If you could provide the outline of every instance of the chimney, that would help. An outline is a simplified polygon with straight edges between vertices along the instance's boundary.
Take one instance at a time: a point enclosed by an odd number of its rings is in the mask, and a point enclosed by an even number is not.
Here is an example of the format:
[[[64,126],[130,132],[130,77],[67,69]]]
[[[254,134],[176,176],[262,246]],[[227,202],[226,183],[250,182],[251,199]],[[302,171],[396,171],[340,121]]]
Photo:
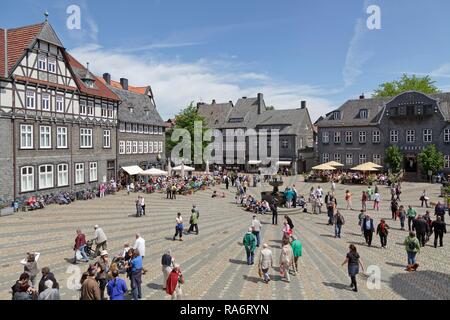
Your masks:
[[[360,100],[364,100],[365,98],[365,97],[364,93],[362,93],[359,98]]]
[[[242,99],[246,99],[248,98],[244,96],[243,98],[242,96]]]
[[[258,93],[257,97],[258,103],[258,114],[261,114],[263,110],[262,111],[263,107],[263,95],[262,93]]]
[[[306,109],[306,103],[307,105],[306,101],[301,101],[301,109]]]
[[[124,90],[128,90],[128,79],[124,78],[121,78],[120,81],[120,83],[122,87]]]
[[[215,103],[216,105],[216,100],[214,98],[212,101],[213,106]]]
[[[107,73],[104,73],[103,76],[103,78],[108,85],[112,84],[111,83],[111,74]]]

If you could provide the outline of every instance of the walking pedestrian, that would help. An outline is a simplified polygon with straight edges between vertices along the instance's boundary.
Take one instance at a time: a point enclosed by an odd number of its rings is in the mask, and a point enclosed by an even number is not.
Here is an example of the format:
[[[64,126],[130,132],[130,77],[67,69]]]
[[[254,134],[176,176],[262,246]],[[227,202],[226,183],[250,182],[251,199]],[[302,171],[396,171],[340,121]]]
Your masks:
[[[131,276],[131,284],[132,294],[133,300],[138,300],[142,298],[142,291],[141,287],[142,283],[142,277],[143,263],[142,258],[138,250],[134,248],[132,259],[130,260]]]
[[[410,231],[404,242],[405,248],[407,253],[408,263],[406,270],[406,271],[410,272],[412,271],[416,271],[419,266],[419,265],[416,261],[416,256],[419,251],[420,253],[420,244],[414,232]]]
[[[394,198],[393,200],[392,198],[390,207],[391,209],[391,214],[392,220],[396,221],[397,220],[397,216],[399,207],[398,208],[398,203]]]
[[[435,207],[435,215],[441,217],[441,221],[444,222],[445,222],[445,215],[446,209],[444,205],[439,201]]]
[[[421,215],[418,215],[416,219],[414,219],[412,226],[412,231],[416,231],[416,236],[420,243],[422,247],[424,247],[426,242],[426,238],[429,231],[429,227],[425,220],[423,219]]]
[[[39,273],[39,269],[37,263],[38,257],[39,259],[40,254],[36,253],[27,253],[27,256],[23,262],[24,266],[24,273],[27,273],[33,288],[35,286],[36,278],[37,274]]]
[[[146,251],[145,239],[138,233],[136,233],[135,236],[135,242],[133,246],[133,249],[138,250],[139,253],[142,258],[143,259],[144,259]]]
[[[361,203],[362,205],[362,211],[367,211],[367,207],[366,203],[368,200],[368,196],[366,192],[364,191],[362,191]]]
[[[379,235],[381,244],[381,248],[386,249],[387,243],[388,229],[390,228],[386,223],[384,219],[381,219],[380,223],[378,224],[376,234]]]
[[[348,190],[346,190],[345,196],[346,206],[346,210],[353,210],[352,205],[352,193]]]
[[[199,212],[195,205],[194,205],[192,209],[191,208],[190,226],[188,232],[189,234],[195,230],[197,236],[199,233],[198,226]]]
[[[349,251],[346,256],[346,258],[342,265],[343,267],[346,263],[348,266],[348,272],[350,279],[351,277],[351,282],[350,286],[354,292],[358,292],[358,290],[356,278],[357,274],[359,274],[359,266],[364,272],[364,266],[355,246],[352,243],[349,247]]]
[[[75,253],[73,261],[73,264],[77,264],[77,253],[79,252],[83,260],[81,261],[85,262],[89,262],[89,259],[85,251],[86,245],[86,240],[85,235],[81,232],[80,228],[76,230],[77,236],[75,242],[74,248]]]
[[[400,202],[401,201],[400,196],[402,192],[401,190],[401,186],[400,182],[399,182],[396,187],[396,200]]]
[[[102,228],[101,228],[97,225],[95,225],[94,228],[95,232],[93,241],[94,240],[96,244],[96,248],[95,250],[96,256],[99,256],[102,249],[103,250],[107,250],[107,238],[105,233]]]
[[[178,212],[176,219],[175,234],[173,237],[173,241],[175,241],[177,236],[179,236],[179,241],[183,241],[182,239],[184,226],[183,225],[183,220],[180,212]]]
[[[96,279],[98,283],[100,290],[100,294],[101,300],[105,300],[104,292],[107,284],[108,275],[110,267],[110,263],[108,253],[106,250],[103,250],[100,257],[96,263],[97,270]]]
[[[95,265],[91,265],[88,270],[87,275],[83,282],[82,280],[81,295],[80,300],[101,300],[101,298],[100,289],[97,281],[96,280],[97,268]]]
[[[166,290],[166,286],[167,280],[174,267],[174,259],[171,255],[171,250],[167,250],[163,255],[161,259],[161,263],[163,275],[163,290]]]
[[[373,195],[374,203],[373,209],[377,211],[381,210],[380,209],[381,196],[379,192],[375,192],[374,197]]]
[[[328,221],[328,225],[333,225],[333,219],[335,208],[337,208],[337,201],[335,197],[333,196],[331,192],[328,192],[327,196],[325,197],[325,201],[327,208]]]
[[[297,206],[298,192],[295,185],[293,185],[292,189],[291,189],[293,193],[293,208],[296,208]]]
[[[112,279],[107,284],[107,291],[108,295],[110,298],[110,300],[125,300],[124,296],[127,292],[128,290],[125,279],[120,278],[118,270],[113,270],[111,274],[112,274]]]
[[[368,201],[372,201],[373,199],[372,197],[374,193],[373,188],[372,190],[371,186],[368,186],[368,188],[366,192],[367,193]]]
[[[300,241],[297,237],[298,236],[293,235],[292,238],[293,240],[291,244],[292,249],[294,258],[294,272],[295,276],[299,271],[298,270],[298,260],[302,255],[302,245]]]
[[[371,247],[373,234],[375,230],[374,227],[374,223],[372,218],[368,215],[366,215],[362,223],[363,232],[364,234],[365,240],[368,246]]]
[[[288,240],[285,239],[282,243],[282,247],[281,251],[279,265],[280,263],[280,273],[281,277],[286,279],[287,282],[290,282],[290,270],[291,266],[293,267],[294,262],[293,251],[291,245],[290,245]]]
[[[251,225],[253,235],[256,237],[257,242],[256,247],[259,247],[260,245],[260,233],[262,226],[261,222],[258,220],[256,215],[253,215],[253,219]]]
[[[417,213],[409,204],[408,209],[406,214],[408,221],[408,231],[412,231],[412,223],[415,218],[416,218],[417,214]]]
[[[443,247],[443,237],[444,233],[447,233],[446,226],[445,222],[442,221],[440,216],[437,216],[436,220],[432,222],[432,226],[431,229],[434,233],[434,248],[437,248],[437,243],[439,238],[439,243],[440,247]]]
[[[166,287],[166,292],[170,295],[171,295],[172,300],[181,300],[182,298],[182,285],[185,281],[179,265],[175,264],[173,269],[170,274],[167,280]]]
[[[273,225],[277,225],[278,224],[277,222],[278,210],[276,202],[274,202],[276,201],[272,202],[271,206],[270,206],[272,214],[272,223]]]
[[[256,249],[256,246],[257,240],[255,236],[252,232],[252,228],[249,228],[243,239],[243,244],[245,248],[247,259],[247,264],[249,265],[253,265],[254,263],[254,253]]]
[[[145,215],[146,215],[145,206],[145,201],[144,196],[141,196],[140,199],[140,205],[142,210],[142,214]]]
[[[400,205],[398,212],[398,216],[400,221],[401,230],[404,231],[405,229],[405,222],[407,214],[405,209],[403,205]]]
[[[421,205],[421,207],[424,207],[424,204],[425,202],[426,208],[429,208],[428,203],[429,197],[427,195],[426,190],[423,190],[423,191],[420,197]]]
[[[171,191],[172,189],[170,184],[168,184],[166,188],[166,199],[172,199],[172,191]]]
[[[176,184],[173,184],[171,188],[171,199],[176,200],[177,187]]]
[[[258,264],[262,274],[263,274],[263,279],[266,284],[268,284],[271,279],[270,278],[269,271],[272,266],[273,268],[273,257],[272,252],[269,248],[267,244],[263,244],[263,250],[261,250],[260,255],[259,264]]]
[[[341,238],[341,233],[342,227],[345,223],[345,221],[344,216],[340,213],[339,209],[334,216],[333,218],[333,222],[335,227],[335,238]]]

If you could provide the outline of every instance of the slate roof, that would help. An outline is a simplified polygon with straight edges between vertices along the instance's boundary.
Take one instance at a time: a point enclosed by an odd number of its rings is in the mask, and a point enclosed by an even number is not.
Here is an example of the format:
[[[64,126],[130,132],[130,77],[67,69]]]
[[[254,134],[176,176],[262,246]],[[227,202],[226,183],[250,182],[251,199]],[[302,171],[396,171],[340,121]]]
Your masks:
[[[229,102],[229,103],[202,104],[198,106],[198,113],[203,117],[210,128],[221,128],[225,124],[229,114],[233,108],[233,104]]]
[[[242,98],[237,101],[235,106],[232,109],[228,116],[228,118],[223,127],[230,128],[254,128],[256,125],[256,121],[258,117],[258,98]],[[233,122],[232,118],[233,119],[238,119],[240,118],[244,120],[241,122]],[[265,104],[263,103],[262,111],[266,110]]]
[[[395,97],[371,98],[366,99],[350,100],[346,102],[339,108],[320,118],[316,123],[318,127],[337,127],[360,126],[373,126],[377,124],[381,117],[384,106],[391,101],[405,94],[421,95],[422,93],[415,91],[410,91],[401,94]],[[450,121],[450,92],[445,93],[427,94],[425,96],[438,101],[439,107],[444,117],[448,121]],[[361,109],[366,109],[369,111],[367,119],[362,119],[358,116]],[[334,111],[341,111],[341,120],[332,120]]]
[[[309,115],[307,108],[303,109],[299,108],[297,109],[275,110],[268,110],[261,114],[258,118],[257,123],[257,127],[266,126],[276,125],[280,125],[284,126],[280,131],[280,135],[295,135],[299,131],[306,131],[306,127],[300,128],[299,127],[305,120]],[[313,129],[310,126],[309,130]]]
[[[119,105],[118,119],[122,122],[126,122],[152,125],[165,127],[165,123],[158,112],[151,98],[148,94],[144,94],[133,92],[129,90],[125,90],[111,85],[107,85],[109,89],[119,96],[122,101]],[[131,107],[133,108],[133,112],[129,112]]]

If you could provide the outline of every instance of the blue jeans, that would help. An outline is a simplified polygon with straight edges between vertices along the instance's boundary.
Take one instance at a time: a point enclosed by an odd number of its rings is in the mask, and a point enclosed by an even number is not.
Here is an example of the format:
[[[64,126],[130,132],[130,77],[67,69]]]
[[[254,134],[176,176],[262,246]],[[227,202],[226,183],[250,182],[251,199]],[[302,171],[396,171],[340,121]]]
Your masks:
[[[335,235],[336,237],[340,237],[341,233],[341,231],[342,225],[338,224],[336,224],[335,227]]]
[[[414,252],[407,251],[408,261],[408,265],[414,265],[416,262],[416,254],[418,253]]]
[[[248,247],[244,248],[246,249],[247,260],[247,264],[250,265],[254,263],[254,252],[252,252]]]
[[[89,261],[89,259],[85,251],[85,249],[86,245],[84,245],[80,247],[79,250],[82,256],[85,261]],[[75,261],[76,259],[76,252],[75,254]]]
[[[260,245],[260,231],[253,231],[252,233],[256,236],[257,242],[257,247],[261,246]]]

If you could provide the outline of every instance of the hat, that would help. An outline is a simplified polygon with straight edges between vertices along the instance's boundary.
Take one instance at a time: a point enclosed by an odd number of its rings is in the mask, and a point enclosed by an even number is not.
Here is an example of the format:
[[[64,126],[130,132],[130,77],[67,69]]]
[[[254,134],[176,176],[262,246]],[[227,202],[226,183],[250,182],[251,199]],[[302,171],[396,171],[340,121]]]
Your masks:
[[[94,227],[95,229],[99,228],[99,225],[95,225]]]
[[[108,253],[107,250],[103,250],[103,252],[102,250],[100,256],[104,256],[109,254]]]

